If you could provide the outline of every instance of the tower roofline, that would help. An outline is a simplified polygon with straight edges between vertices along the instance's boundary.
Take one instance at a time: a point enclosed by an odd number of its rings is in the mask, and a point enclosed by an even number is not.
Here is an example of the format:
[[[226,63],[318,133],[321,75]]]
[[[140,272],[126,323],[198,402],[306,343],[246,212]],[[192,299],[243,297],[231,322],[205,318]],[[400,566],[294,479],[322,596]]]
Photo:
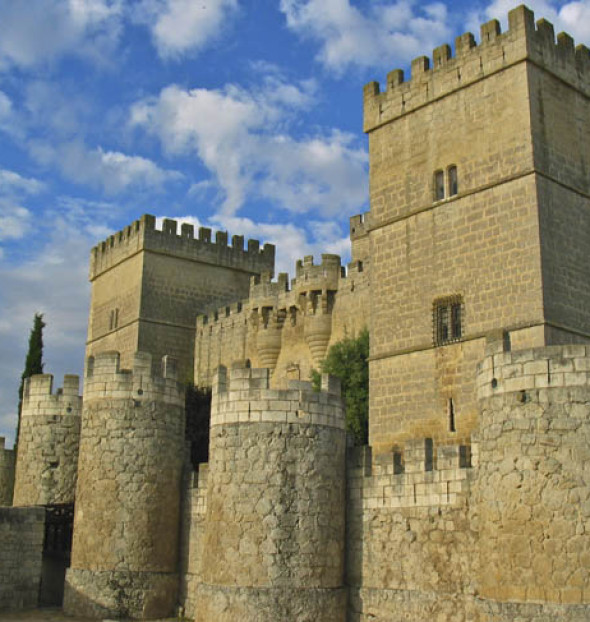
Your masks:
[[[245,249],[243,236],[233,235],[229,247],[227,232],[217,231],[213,242],[211,228],[200,227],[196,238],[193,224],[182,223],[178,232],[178,221],[164,218],[161,231],[156,228],[155,216],[146,214],[139,219],[92,248],[90,262],[90,277],[91,281],[104,272],[131,256],[141,251],[153,251],[193,261],[240,269],[247,272],[258,273],[265,271],[274,272],[275,245],[266,243],[261,249],[259,240],[249,239]]]
[[[572,37],[565,33],[560,33],[555,40],[553,25],[542,18],[535,24],[534,13],[523,4],[508,13],[509,29],[503,34],[498,20],[492,20],[482,25],[480,30],[481,42],[477,45],[473,34],[468,32],[456,38],[454,58],[448,43],[434,49],[432,59],[422,55],[411,62],[411,79],[406,81],[403,70],[397,69],[388,73],[385,92],[381,92],[379,83],[375,81],[368,83],[364,88],[364,131],[368,133],[384,124],[524,60],[529,60],[551,72],[575,88],[590,96],[590,50],[584,45],[575,46]]]

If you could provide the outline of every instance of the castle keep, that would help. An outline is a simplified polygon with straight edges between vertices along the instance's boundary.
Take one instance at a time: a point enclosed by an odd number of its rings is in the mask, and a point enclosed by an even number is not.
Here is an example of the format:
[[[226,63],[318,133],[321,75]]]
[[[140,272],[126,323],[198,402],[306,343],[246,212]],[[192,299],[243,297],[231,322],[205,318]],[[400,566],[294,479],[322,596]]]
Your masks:
[[[456,38],[454,57],[447,44],[414,61],[408,80],[399,69],[388,74],[384,92],[375,81],[364,89],[364,128],[369,136],[371,211],[350,219],[352,261],[345,267],[335,254],[298,261],[293,279],[274,272],[274,247],[243,239],[201,229],[196,240],[192,227],[166,219],[158,231],[153,217],[145,216],[91,251],[92,295],[83,396],[73,375],[54,393],[50,375],[33,376],[25,385],[18,459],[0,443],[0,503],[19,507],[0,507],[0,609],[34,606],[48,598],[59,567],[65,612],[92,617],[152,619],[180,614],[197,622],[273,621],[345,622],[437,620],[443,622],[581,622],[590,619],[590,223],[590,52],[521,6],[511,11],[506,33],[495,20],[481,26],[479,45],[469,33]],[[339,380],[323,375],[319,393],[307,382],[333,343],[371,331],[369,445],[355,448],[347,437]],[[187,380],[212,391],[208,463],[193,465],[185,430],[184,385]],[[58,564],[49,543],[56,543],[55,513],[74,506],[72,547]]]

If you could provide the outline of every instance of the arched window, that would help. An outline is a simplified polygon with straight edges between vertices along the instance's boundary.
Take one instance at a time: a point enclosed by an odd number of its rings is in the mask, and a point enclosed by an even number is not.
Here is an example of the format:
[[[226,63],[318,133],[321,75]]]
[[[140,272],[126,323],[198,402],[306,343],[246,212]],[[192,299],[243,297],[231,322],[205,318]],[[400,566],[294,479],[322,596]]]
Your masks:
[[[437,201],[444,199],[445,195],[444,172],[441,170],[439,170],[434,173],[434,200]]]
[[[447,172],[448,180],[448,191],[449,196],[454,196],[458,194],[458,178],[457,167],[454,165],[449,167]]]

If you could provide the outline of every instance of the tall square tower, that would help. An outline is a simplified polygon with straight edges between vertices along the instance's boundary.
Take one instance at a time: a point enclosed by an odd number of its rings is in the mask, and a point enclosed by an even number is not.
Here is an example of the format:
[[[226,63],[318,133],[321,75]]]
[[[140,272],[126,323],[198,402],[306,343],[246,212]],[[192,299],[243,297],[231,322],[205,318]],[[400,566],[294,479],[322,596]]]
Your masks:
[[[364,128],[369,137],[371,218],[369,235],[374,287],[372,309],[370,443],[383,452],[408,438],[431,437],[446,443],[467,441],[477,422],[474,381],[476,363],[483,355],[486,338],[504,333],[514,349],[590,341],[590,109],[590,52],[563,33],[555,39],[552,25],[542,19],[535,25],[533,13],[522,5],[509,13],[509,30],[503,34],[496,19],[482,26],[479,46],[470,33],[457,37],[454,58],[447,44],[434,50],[432,68],[426,56],[413,60],[411,80],[405,81],[402,70],[389,73],[385,93],[372,81],[364,90]]]
[[[264,272],[274,273],[275,247],[269,243],[260,248],[258,240],[249,240],[245,249],[243,236],[233,236],[229,247],[227,233],[218,231],[213,242],[210,229],[201,227],[197,239],[192,225],[183,223],[179,233],[176,220],[164,219],[162,230],[156,229],[154,216],[146,215],[92,249],[90,267],[92,291],[86,356],[110,350],[118,350],[121,355],[121,367],[130,369],[135,351],[139,350],[151,353],[155,362],[168,353],[179,360],[179,380],[188,381],[193,379],[194,348],[197,314],[247,298],[249,293],[250,277]]]

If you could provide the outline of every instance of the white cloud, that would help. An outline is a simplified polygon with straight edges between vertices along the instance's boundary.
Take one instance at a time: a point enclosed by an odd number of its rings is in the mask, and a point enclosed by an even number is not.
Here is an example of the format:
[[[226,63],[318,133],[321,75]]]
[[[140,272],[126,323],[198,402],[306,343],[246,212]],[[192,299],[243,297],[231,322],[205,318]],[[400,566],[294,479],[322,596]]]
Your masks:
[[[5,133],[15,138],[23,136],[23,130],[15,112],[12,100],[4,92],[0,91],[0,131]],[[1,58],[0,60],[0,70],[1,68]]]
[[[12,103],[9,97],[4,93],[0,90],[0,123],[1,123],[9,118],[12,112]]]
[[[0,242],[9,239],[20,239],[27,233],[31,219],[31,213],[24,207],[6,202],[0,197]]]
[[[0,243],[9,240],[17,240],[23,238],[30,229],[32,218],[31,212],[25,207],[19,204],[18,197],[26,195],[36,195],[45,189],[44,184],[36,179],[24,177],[13,171],[0,169]]]
[[[71,141],[55,147],[43,142],[33,142],[30,146],[31,155],[40,163],[49,166],[58,165],[65,176],[76,183],[102,188],[108,194],[115,194],[134,187],[160,188],[164,183],[182,178],[181,173],[163,169],[150,160],[141,156],[129,155],[115,151],[106,151],[99,147],[91,150],[79,141]]]
[[[317,41],[320,46],[318,60],[327,68],[341,75],[349,66],[391,68],[395,63],[404,64],[412,57],[443,43],[451,38],[451,30],[447,21],[447,8],[441,1],[419,6],[409,0],[400,0],[394,3],[372,2],[364,11],[352,5],[350,0],[281,0],[280,7],[286,18],[288,27],[301,36]]]
[[[92,57],[97,60],[103,59],[105,52],[111,51],[116,44],[120,33],[123,5],[122,0],[26,0],[3,0],[0,4],[0,69],[12,66],[29,67],[46,63],[64,54],[73,53]]]
[[[31,178],[26,178],[15,172],[4,169],[0,169],[0,194],[11,194],[15,192],[23,192],[29,194],[36,194],[44,190],[45,186],[43,183],[38,180]]]
[[[136,20],[147,24],[151,31],[154,43],[160,56],[164,58],[175,58],[200,51],[218,37],[231,17],[238,9],[238,0],[143,0],[134,12]]]
[[[310,222],[310,228],[311,234],[303,228],[293,223],[286,222],[281,224],[256,221],[249,218],[233,216],[221,213],[212,216],[206,223],[193,216],[176,216],[172,218],[178,222],[192,224],[195,228],[195,233],[200,226],[206,226],[211,228],[215,231],[227,231],[230,237],[235,234],[244,236],[246,245],[246,239],[257,239],[261,244],[270,243],[277,247],[276,264],[276,273],[287,272],[293,277],[295,273],[295,262],[307,255],[313,255],[319,260],[322,253],[331,253],[340,255],[344,264],[349,260],[350,252],[350,240],[348,235],[343,236],[342,231],[338,223],[325,221],[316,221]],[[163,217],[156,217],[156,227],[161,230]]]
[[[556,34],[562,31],[567,32],[575,38],[577,43],[583,43],[590,44],[590,0],[584,0],[564,3],[545,0],[529,0],[526,5],[535,12],[535,19],[544,18],[554,24]],[[472,13],[469,18],[469,26],[472,31],[479,34],[479,25],[484,22],[496,18],[502,22],[503,28],[507,27],[507,14],[516,5],[510,0],[496,0],[489,4],[481,11]]]
[[[315,82],[288,83],[272,75],[260,87],[249,90],[230,84],[219,90],[196,89],[186,90],[174,85],[164,88],[158,97],[139,102],[131,109],[131,123],[143,127],[158,137],[168,152],[173,155],[196,154],[213,175],[223,196],[223,212],[234,215],[247,200],[271,200],[281,207],[300,213],[316,210],[325,215],[349,213],[360,209],[366,198],[366,176],[367,154],[352,135],[336,131],[295,138],[288,131],[297,114],[311,106],[316,87]]]

